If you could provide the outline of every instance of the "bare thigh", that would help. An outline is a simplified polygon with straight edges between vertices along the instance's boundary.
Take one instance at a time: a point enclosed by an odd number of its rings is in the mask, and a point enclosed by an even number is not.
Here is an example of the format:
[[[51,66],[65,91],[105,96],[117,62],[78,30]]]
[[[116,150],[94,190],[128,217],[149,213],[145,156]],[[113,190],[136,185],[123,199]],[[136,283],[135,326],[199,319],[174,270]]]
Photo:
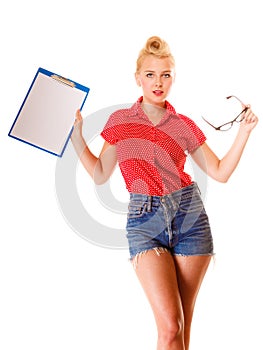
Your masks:
[[[177,280],[180,293],[185,316],[193,311],[194,305],[200,288],[204,277],[208,267],[211,260],[211,256],[176,256],[174,257],[177,274]]]
[[[177,281],[177,274],[173,256],[168,252],[163,252],[158,256],[154,250],[151,250],[140,256],[136,269],[136,273],[150,303],[156,320],[157,327],[159,332],[162,331],[162,328],[168,329],[174,327],[182,322],[183,324],[183,311],[179,289]]]
[[[190,339],[190,333],[192,320],[196,299],[203,280],[208,267],[211,260],[211,256],[176,256],[174,257],[177,274],[177,280],[180,293],[184,317],[184,337],[185,349],[189,349]]]

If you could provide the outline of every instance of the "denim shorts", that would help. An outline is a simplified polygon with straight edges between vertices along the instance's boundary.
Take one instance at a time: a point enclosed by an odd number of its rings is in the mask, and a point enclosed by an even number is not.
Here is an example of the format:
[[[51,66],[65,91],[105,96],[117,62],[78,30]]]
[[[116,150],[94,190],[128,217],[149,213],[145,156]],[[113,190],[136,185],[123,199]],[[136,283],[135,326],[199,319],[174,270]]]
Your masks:
[[[163,250],[169,251],[173,255],[185,256],[204,255],[213,255],[213,240],[209,222],[197,184],[195,182],[190,185],[170,194],[162,196],[150,196],[142,194],[131,193],[130,198],[126,230],[131,260],[140,254],[153,249],[157,252]]]

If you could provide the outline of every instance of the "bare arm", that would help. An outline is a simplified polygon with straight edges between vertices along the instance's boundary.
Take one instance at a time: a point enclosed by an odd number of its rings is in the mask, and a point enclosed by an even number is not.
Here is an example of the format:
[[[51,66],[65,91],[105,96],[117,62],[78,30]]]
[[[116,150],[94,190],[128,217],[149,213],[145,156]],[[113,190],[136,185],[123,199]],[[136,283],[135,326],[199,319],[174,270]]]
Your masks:
[[[229,150],[223,158],[219,159],[206,143],[196,149],[191,155],[193,159],[198,165],[201,169],[214,179],[220,182],[227,182],[233,172],[236,168],[239,162],[246,144],[251,132],[257,124],[258,119],[251,110],[250,107],[245,114],[244,119],[241,123],[236,137],[232,145]]]
[[[116,165],[117,161],[116,150],[115,146],[110,145],[109,143],[105,142],[101,151],[99,157],[97,157],[91,152],[86,143],[82,135],[82,126],[83,120],[79,109],[76,113],[76,118],[73,132],[71,136],[71,140],[78,156],[84,167],[93,179],[96,184],[102,184],[108,180],[112,173]]]

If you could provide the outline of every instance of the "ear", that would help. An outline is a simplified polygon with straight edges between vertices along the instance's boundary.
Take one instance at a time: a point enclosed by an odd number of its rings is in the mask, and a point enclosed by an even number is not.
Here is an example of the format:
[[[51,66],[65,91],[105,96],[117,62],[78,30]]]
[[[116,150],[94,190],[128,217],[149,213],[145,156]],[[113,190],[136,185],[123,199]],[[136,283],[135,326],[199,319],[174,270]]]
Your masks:
[[[138,72],[135,73],[135,78],[136,82],[139,87],[141,86],[141,81],[140,76]]]

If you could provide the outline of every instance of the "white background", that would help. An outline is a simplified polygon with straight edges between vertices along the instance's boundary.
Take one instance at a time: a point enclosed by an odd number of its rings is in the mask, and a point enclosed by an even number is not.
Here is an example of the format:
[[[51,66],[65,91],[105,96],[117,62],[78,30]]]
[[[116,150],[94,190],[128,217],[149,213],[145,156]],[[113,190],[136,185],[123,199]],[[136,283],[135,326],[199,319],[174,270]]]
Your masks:
[[[84,116],[111,105],[134,102],[140,95],[133,76],[137,54],[149,36],[159,35],[169,43],[176,60],[177,78],[169,100],[178,111],[193,118],[207,135],[209,144],[220,157],[226,152],[234,137],[237,127],[227,134],[217,133],[202,121],[201,115],[206,113],[207,119],[227,94],[235,94],[251,105],[260,118],[263,110],[262,95],[262,35],[263,29],[260,0],[215,2],[206,0],[176,1],[101,1],[15,1],[2,3],[0,24],[1,34],[1,216],[0,251],[0,348],[4,350],[31,349],[67,350],[134,349],[155,350],[156,332],[151,311],[129,263],[128,252],[102,248],[88,242],[76,234],[67,224],[58,206],[55,185],[56,157],[7,137],[9,130],[38,67],[42,67],[86,85],[91,89],[83,111]],[[212,350],[231,349],[263,349],[261,330],[262,304],[262,247],[261,194],[262,126],[260,122],[247,145],[241,162],[228,184],[219,184],[210,179],[206,191],[205,203],[213,229],[217,255],[207,274],[198,299],[192,332],[192,349]],[[90,180],[81,176],[91,188]]]

